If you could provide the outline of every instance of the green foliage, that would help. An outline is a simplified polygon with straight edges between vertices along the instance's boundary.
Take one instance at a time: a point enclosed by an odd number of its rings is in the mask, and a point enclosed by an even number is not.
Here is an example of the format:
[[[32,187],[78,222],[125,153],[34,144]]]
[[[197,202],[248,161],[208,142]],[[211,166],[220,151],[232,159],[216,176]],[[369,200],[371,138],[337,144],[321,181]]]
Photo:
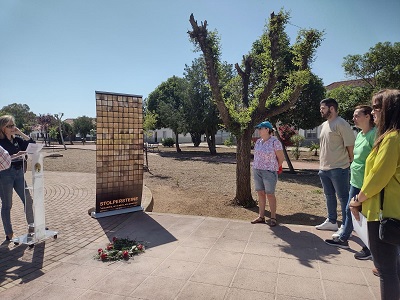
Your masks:
[[[345,86],[341,86],[337,88],[327,92],[327,97],[330,97],[336,99],[339,105],[339,115],[343,118],[349,122],[352,122],[353,115],[354,109],[357,105],[365,104],[369,105],[370,103],[372,90],[367,87],[357,87]]]
[[[79,133],[82,138],[85,138],[95,126],[92,118],[86,116],[82,116],[75,119],[73,125],[74,131],[75,133]]]
[[[306,139],[302,136],[297,134],[294,134],[290,139],[294,147],[291,152],[293,156],[294,156],[296,160],[298,160],[300,156],[300,149],[301,143]]]
[[[391,88],[400,89],[400,42],[394,42],[393,44],[389,42],[385,42],[383,43],[377,43],[374,47],[370,47],[369,51],[364,54],[349,55],[345,57],[342,65],[347,76],[351,77],[364,79],[367,85],[375,91],[385,88]]]
[[[0,109],[0,116],[5,115],[11,115],[15,118],[16,126],[28,135],[31,131],[33,125],[36,125],[36,120],[37,116],[32,112],[30,110],[29,106],[25,104],[20,104],[15,103],[5,106]]]
[[[308,84],[305,85],[298,99],[294,105],[287,111],[283,114],[281,114],[271,119],[272,122],[275,123],[279,121],[284,124],[286,124],[296,127],[294,128],[310,129],[314,128],[321,124],[323,120],[320,114],[320,100],[325,99],[325,89],[322,80],[315,75],[311,74],[311,78]]]
[[[184,119],[183,103],[187,96],[187,81],[176,76],[172,76],[158,86],[154,91],[150,93],[147,99],[147,111],[157,115],[157,121],[156,128],[160,128],[163,127],[172,129],[174,133],[181,133],[185,131],[186,125]]]
[[[49,135],[53,140],[57,139],[57,136],[59,136],[59,132],[57,127],[55,126],[54,126],[50,128],[49,131]]]
[[[228,147],[232,147],[234,143],[232,135],[231,135],[225,140],[224,141],[224,145]]]
[[[157,119],[158,115],[157,114],[150,111],[146,111],[144,115],[143,126],[143,128],[145,135],[150,136],[152,135],[152,130],[154,130],[156,129]]]
[[[162,145],[165,147],[173,147],[175,143],[174,139],[172,138],[166,138],[162,140]]]
[[[312,151],[314,151],[314,155],[313,153],[314,156],[318,156],[318,153],[317,153],[320,148],[320,144],[319,143],[315,143],[313,141],[309,147],[309,150]]]
[[[183,109],[186,126],[186,131],[190,133],[194,144],[199,144],[199,137],[206,132],[209,135],[215,135],[219,128],[221,121],[219,117],[218,110],[215,104],[212,100],[211,90],[207,81],[204,58],[202,56],[192,61],[192,66],[185,65],[184,79],[187,81],[188,95],[183,103]]]

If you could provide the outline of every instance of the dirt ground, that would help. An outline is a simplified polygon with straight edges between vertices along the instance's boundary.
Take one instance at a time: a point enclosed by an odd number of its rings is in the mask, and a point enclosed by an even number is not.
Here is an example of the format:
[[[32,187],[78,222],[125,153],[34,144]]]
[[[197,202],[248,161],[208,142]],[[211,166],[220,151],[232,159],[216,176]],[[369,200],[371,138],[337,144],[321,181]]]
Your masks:
[[[159,152],[148,152],[148,159],[149,172],[144,172],[144,184],[153,192],[154,202],[154,207],[153,211],[158,212],[219,217],[246,220],[253,220],[258,215],[258,207],[246,208],[231,205],[230,201],[235,197],[235,174],[236,170],[235,157],[235,148],[218,147],[216,156],[211,156],[206,147],[181,146],[182,152],[177,154],[174,148],[165,148],[161,146]],[[277,213],[278,222],[309,225],[315,225],[325,220],[326,213],[325,202],[317,171],[298,170],[297,174],[289,174],[287,169],[279,177],[276,194],[278,206]],[[95,151],[78,149],[59,150],[45,149],[49,157],[45,157],[44,169],[50,171],[63,171],[95,173]],[[312,152],[303,151],[299,160],[311,161],[319,159]],[[252,198],[257,199],[255,190]],[[266,215],[269,216],[268,205]]]

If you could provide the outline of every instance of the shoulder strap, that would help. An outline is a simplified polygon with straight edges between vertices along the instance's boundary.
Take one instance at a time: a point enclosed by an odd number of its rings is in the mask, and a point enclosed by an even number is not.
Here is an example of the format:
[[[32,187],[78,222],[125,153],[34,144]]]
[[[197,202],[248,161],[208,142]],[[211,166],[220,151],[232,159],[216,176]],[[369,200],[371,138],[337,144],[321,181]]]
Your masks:
[[[382,221],[383,217],[383,210],[384,194],[384,188],[383,188],[380,193],[380,205],[379,220]]]

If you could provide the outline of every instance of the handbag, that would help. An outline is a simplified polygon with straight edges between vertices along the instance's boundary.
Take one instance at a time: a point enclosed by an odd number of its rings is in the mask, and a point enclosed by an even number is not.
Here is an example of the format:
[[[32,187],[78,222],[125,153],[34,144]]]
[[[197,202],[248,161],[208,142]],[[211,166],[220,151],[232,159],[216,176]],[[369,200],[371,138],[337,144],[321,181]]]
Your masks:
[[[380,218],[379,232],[379,236],[380,240],[386,243],[392,244],[393,245],[400,246],[400,220],[399,220],[392,218],[382,218],[383,214],[384,191],[384,189],[382,189],[380,197],[380,213],[379,220]]]

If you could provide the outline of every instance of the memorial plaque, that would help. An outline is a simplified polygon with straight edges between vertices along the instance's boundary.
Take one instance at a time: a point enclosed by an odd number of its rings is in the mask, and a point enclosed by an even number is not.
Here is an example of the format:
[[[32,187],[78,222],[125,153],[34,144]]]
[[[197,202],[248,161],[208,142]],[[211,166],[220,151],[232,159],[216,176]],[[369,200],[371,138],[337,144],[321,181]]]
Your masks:
[[[143,127],[142,96],[114,93],[96,91],[97,138],[96,153],[96,214],[114,211],[119,211],[113,214],[127,212],[123,210],[141,206],[143,185]]]

